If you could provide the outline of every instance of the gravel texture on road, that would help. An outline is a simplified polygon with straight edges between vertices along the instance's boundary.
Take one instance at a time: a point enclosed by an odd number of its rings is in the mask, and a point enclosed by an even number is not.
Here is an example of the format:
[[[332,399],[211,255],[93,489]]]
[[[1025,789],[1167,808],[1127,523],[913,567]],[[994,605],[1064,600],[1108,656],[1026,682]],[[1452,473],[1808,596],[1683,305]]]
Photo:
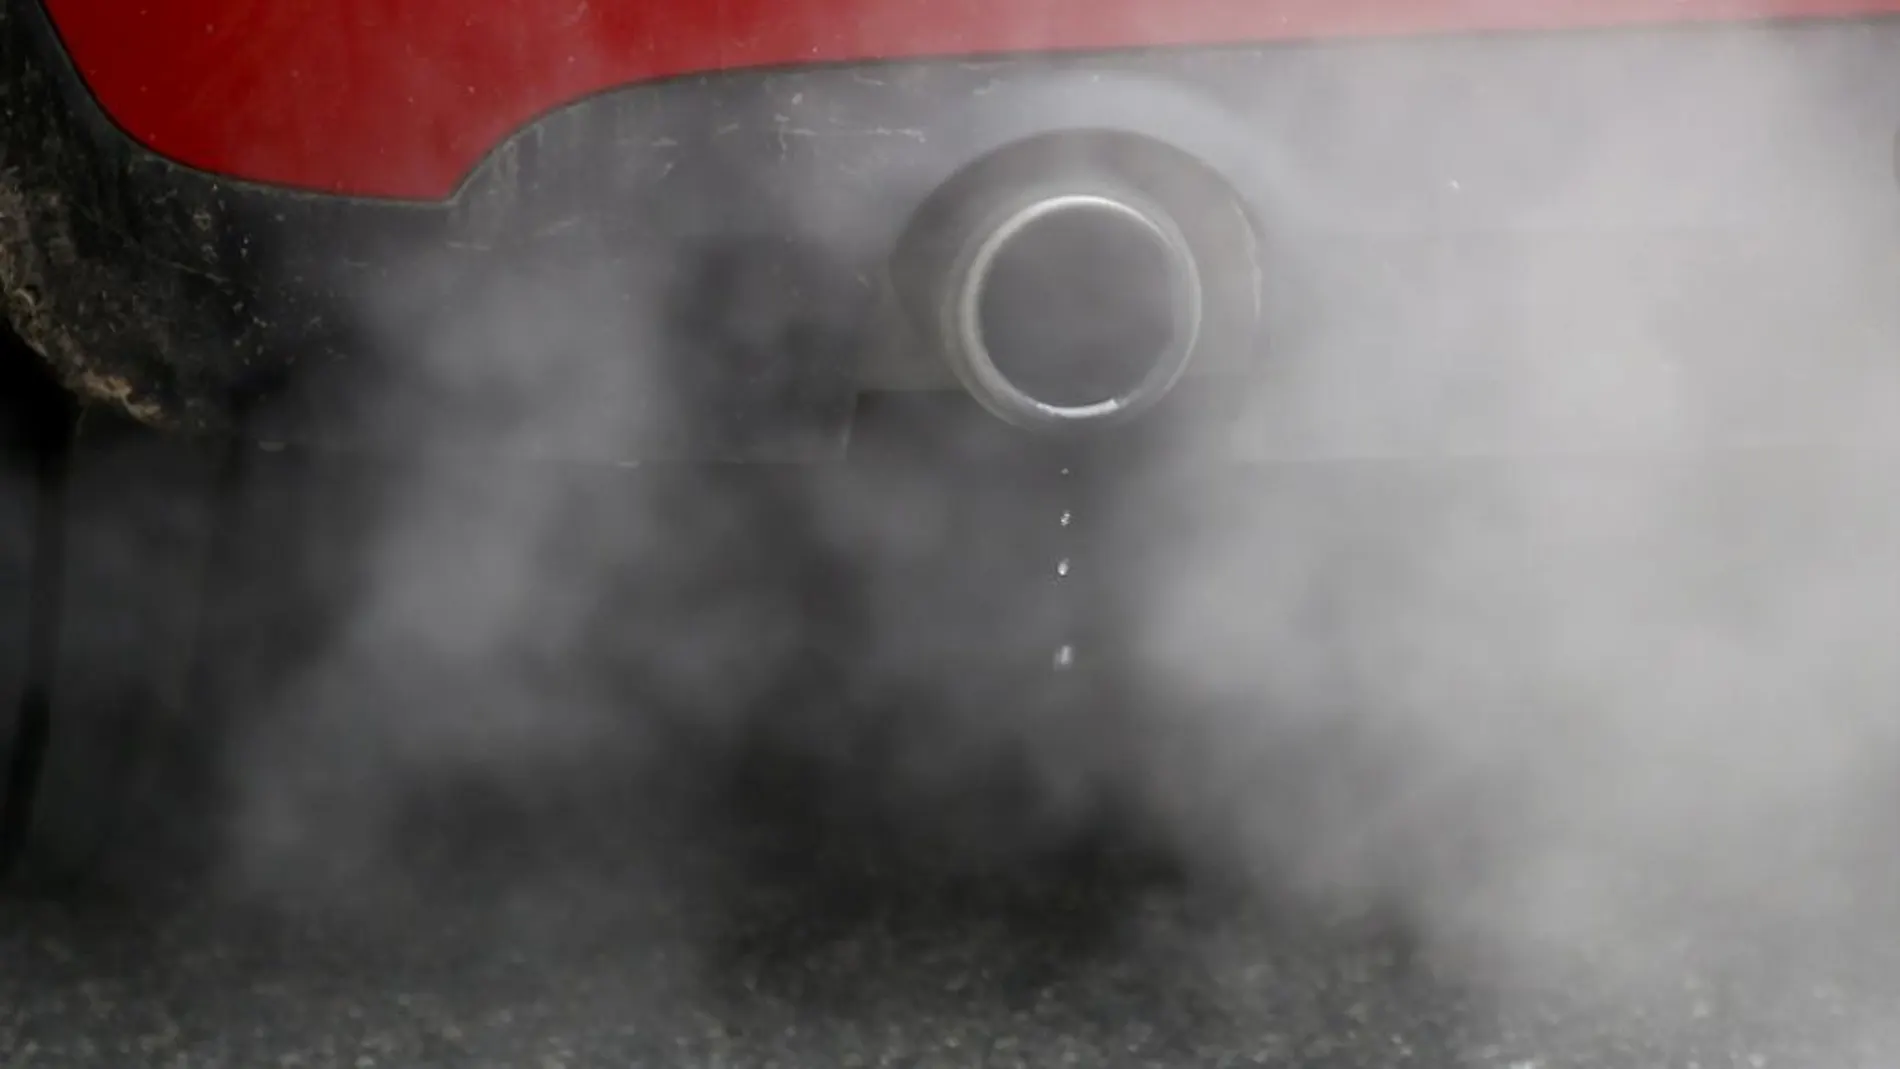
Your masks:
[[[149,875],[134,893],[16,898],[0,914],[0,1064],[9,1069],[261,1069],[705,1067],[984,1067],[1401,1066],[1518,1069],[1653,1067],[1851,1069],[1882,1064],[1883,1030],[1900,1019],[1886,937],[1873,930],[1788,944],[1742,937],[1671,950],[1672,971],[1637,998],[1589,968],[1543,970],[1536,984],[1500,983],[1470,955],[1441,954],[1389,925],[1327,913],[1315,904],[1221,888],[1111,856],[965,865],[908,861],[875,835],[832,836],[766,805],[767,816],[646,820],[683,829],[676,842],[652,832],[517,828],[409,859],[401,877],[344,873],[267,895],[235,892],[230,881]]]

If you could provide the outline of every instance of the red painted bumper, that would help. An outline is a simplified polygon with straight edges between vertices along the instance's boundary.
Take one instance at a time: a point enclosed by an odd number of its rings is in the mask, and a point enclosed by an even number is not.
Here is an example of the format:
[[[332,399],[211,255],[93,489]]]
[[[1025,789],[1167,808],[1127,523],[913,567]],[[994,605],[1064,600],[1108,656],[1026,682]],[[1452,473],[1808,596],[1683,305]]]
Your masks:
[[[1328,37],[1510,30],[1550,30],[1698,21],[1858,16],[1900,12],[1900,0],[743,0],[624,3],[581,0],[338,0],[316,3],[186,0],[134,5],[116,0],[43,0],[82,74],[108,115],[147,148],[189,166],[236,178],[358,196],[437,199],[451,195],[481,158],[535,117],[589,95],[624,85],[705,72],[928,57],[1238,45]]]

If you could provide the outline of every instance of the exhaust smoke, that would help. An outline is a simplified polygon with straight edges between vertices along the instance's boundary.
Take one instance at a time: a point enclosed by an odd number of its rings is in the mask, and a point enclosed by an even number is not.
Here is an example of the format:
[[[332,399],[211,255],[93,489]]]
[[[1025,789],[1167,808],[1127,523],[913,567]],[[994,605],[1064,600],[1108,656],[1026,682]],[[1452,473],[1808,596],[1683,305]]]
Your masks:
[[[583,764],[608,781],[658,777],[731,740],[771,733],[847,780],[868,761],[887,778],[959,779],[999,749],[1066,791],[1086,739],[1092,777],[1188,853],[1271,886],[1392,907],[1508,1006],[1527,985],[1581,971],[1632,1006],[1671,989],[1685,970],[1723,970],[1730,936],[1797,947],[1771,985],[1795,987],[1837,968],[1841,933],[1882,932],[1895,913],[1876,893],[1893,871],[1900,502],[1887,456],[1704,449],[1722,427],[1873,440],[1899,407],[1900,251],[1884,154],[1891,102],[1858,92],[1892,57],[1851,33],[1768,33],[1376,45],[1303,57],[1279,99],[1326,122],[1268,114],[1304,158],[1341,167],[1340,198],[1364,210],[1321,233],[1283,233],[1272,249],[1276,348],[1250,423],[1272,456],[1090,503],[1018,502],[1070,536],[1135,547],[1132,567],[1079,555],[1076,575],[1115,574],[1144,701],[1137,715],[1048,730],[1008,699],[940,711],[849,706],[854,672],[905,674],[909,694],[972,690],[933,660],[971,633],[997,635],[999,611],[934,618],[911,603],[912,583],[1047,582],[1059,557],[1021,563],[1010,537],[946,544],[962,503],[926,464],[781,474],[768,509],[723,482],[576,466],[422,464],[363,525],[364,584],[324,595],[335,626],[260,706],[232,763],[252,820],[238,822],[232,854],[294,883],[297,860],[382,834],[418,781],[470,777],[520,799],[571,789]],[[919,302],[965,386],[1002,418],[1058,431],[1139,413],[1183,374],[1231,270],[1188,254],[1179,230],[1229,229],[1228,205],[1168,213],[1117,189],[1024,185],[973,234]],[[572,439],[613,440],[622,413],[662,408],[677,384],[628,372],[664,311],[569,282],[499,293],[420,359],[443,379],[493,385],[493,422],[430,428],[471,451]],[[712,327],[768,355],[799,333],[805,308],[770,286],[728,293]],[[1530,160],[1522,131],[1564,131],[1563,152]],[[340,786],[285,772],[317,760],[347,769]],[[824,700],[780,700],[815,679],[829,684]],[[1688,446],[1668,464],[1626,447]]]

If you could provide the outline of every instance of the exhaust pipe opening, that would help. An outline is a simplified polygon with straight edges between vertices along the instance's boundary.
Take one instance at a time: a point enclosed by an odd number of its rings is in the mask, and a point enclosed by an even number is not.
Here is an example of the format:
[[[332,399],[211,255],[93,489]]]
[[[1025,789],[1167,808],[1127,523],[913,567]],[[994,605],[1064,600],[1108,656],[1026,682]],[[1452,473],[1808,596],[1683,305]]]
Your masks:
[[[1171,390],[1193,359],[1203,319],[1202,280],[1191,245],[1165,212],[1118,193],[1069,192],[1041,195],[1001,213],[976,232],[961,271],[953,272],[946,306],[947,350],[956,373],[977,400],[999,417],[1027,428],[1061,429],[1118,422],[1145,411]]]

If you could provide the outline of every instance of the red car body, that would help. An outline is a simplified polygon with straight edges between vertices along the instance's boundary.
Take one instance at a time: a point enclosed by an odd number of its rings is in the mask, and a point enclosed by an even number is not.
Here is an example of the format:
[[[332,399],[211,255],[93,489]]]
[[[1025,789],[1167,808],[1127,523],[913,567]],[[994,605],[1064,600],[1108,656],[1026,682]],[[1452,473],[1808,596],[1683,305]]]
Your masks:
[[[113,0],[46,0],[46,7],[92,92],[117,124],[150,150],[197,169],[237,178],[333,194],[435,200],[450,197],[481,158],[540,115],[594,94],[666,79],[750,69],[849,64],[886,65],[930,58],[1246,47],[1278,42],[1426,34],[1569,30],[1743,20],[1828,18],[1900,12],[1894,0],[1210,0],[943,0],[811,0],[694,4],[595,4],[578,0],[518,0],[476,8],[443,0],[268,6],[221,0],[129,7]]]

